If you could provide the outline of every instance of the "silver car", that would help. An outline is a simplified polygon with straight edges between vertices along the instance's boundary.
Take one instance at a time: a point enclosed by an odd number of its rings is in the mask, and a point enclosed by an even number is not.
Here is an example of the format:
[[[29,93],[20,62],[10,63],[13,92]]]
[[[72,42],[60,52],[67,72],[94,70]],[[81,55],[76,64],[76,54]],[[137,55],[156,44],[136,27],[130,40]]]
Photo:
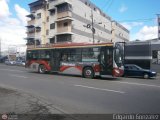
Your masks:
[[[8,65],[15,65],[16,63],[16,61],[12,61],[7,59],[6,61],[5,59],[5,64]]]

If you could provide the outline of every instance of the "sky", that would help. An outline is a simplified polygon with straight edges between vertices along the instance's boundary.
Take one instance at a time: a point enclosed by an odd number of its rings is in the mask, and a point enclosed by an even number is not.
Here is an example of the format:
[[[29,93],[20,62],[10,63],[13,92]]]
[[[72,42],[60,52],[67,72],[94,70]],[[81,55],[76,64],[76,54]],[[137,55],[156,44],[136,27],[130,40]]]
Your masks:
[[[118,21],[121,24],[127,28],[130,32],[130,40],[135,40],[137,39],[142,40],[146,40],[150,39],[157,38],[158,35],[157,18],[156,14],[160,14],[160,0],[89,0],[92,2],[114,20]],[[27,18],[26,17],[29,13],[29,8],[28,4],[36,0],[0,0],[0,38],[2,42],[2,49],[6,49],[6,46],[16,45],[19,46],[25,45],[26,41],[24,38],[27,36],[26,33]],[[104,21],[99,21],[102,22]]]

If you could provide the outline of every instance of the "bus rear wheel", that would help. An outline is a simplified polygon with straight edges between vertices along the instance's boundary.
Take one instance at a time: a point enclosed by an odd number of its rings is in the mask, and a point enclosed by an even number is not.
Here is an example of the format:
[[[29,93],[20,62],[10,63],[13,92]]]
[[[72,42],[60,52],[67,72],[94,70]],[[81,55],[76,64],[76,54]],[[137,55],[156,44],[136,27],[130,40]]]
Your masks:
[[[40,65],[38,71],[39,73],[43,74],[47,71],[46,70],[44,65]]]
[[[92,68],[90,67],[86,67],[85,69],[84,67],[83,73],[83,77],[93,79],[94,77],[94,72]]]

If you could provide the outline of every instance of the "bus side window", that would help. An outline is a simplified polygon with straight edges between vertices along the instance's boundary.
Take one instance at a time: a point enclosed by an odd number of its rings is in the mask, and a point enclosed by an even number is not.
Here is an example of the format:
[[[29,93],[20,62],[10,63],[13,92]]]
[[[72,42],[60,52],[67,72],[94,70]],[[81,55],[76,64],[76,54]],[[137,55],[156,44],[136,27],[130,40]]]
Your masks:
[[[101,52],[100,59],[101,63],[100,61],[101,66],[100,64],[101,68],[101,71],[104,71],[105,65],[105,63],[104,52]]]
[[[33,60],[34,59],[38,59],[38,55],[37,52],[34,52],[32,55]]]
[[[62,57],[62,61],[67,61],[68,57],[67,59],[67,54],[63,54]]]
[[[48,51],[46,51],[45,56],[46,54],[45,58],[50,58],[50,52]]]

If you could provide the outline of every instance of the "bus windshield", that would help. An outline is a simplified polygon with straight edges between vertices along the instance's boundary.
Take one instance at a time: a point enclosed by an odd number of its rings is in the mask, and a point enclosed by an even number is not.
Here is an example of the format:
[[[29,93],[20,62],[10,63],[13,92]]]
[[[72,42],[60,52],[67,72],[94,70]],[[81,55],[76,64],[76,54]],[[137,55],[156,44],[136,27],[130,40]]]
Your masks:
[[[118,67],[122,67],[124,62],[123,58],[124,60],[124,50],[123,45],[119,44],[116,44],[114,51],[114,55],[115,63],[116,63]]]

